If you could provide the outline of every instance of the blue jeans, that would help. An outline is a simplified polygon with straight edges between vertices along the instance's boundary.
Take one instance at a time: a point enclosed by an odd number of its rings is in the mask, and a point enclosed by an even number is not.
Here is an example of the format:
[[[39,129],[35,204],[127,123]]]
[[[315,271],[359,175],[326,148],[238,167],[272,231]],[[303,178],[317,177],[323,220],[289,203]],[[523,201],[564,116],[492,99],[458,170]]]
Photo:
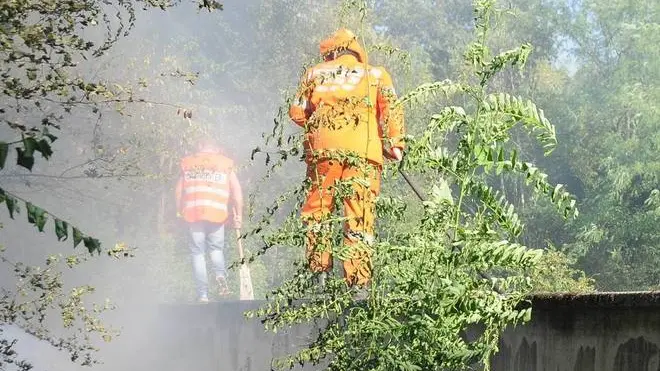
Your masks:
[[[193,273],[197,291],[198,297],[208,297],[208,281],[205,253],[208,249],[216,279],[226,276],[225,260],[223,251],[225,243],[224,232],[224,224],[206,222],[189,223],[189,229],[191,240],[190,246],[192,261]]]

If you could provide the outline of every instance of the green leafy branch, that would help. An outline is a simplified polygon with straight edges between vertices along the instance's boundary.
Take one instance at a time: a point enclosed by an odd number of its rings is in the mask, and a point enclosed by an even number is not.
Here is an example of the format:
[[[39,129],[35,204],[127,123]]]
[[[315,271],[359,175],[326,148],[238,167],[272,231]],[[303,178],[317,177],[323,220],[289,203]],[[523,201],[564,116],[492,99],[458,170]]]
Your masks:
[[[90,254],[96,253],[101,254],[101,244],[99,240],[83,233],[79,229],[63,219],[56,216],[37,206],[32,203],[21,198],[13,195],[0,187],[0,204],[4,202],[11,218],[14,219],[14,215],[20,213],[20,208],[19,204],[21,203],[25,206],[27,213],[27,219],[29,223],[34,225],[40,232],[43,232],[47,221],[49,217],[53,219],[54,227],[54,232],[57,237],[58,241],[66,241],[71,235],[74,249],[82,242]]]
[[[517,65],[522,69],[526,62],[532,50],[531,45],[527,44],[525,44],[515,49],[506,51],[492,58],[490,62],[481,64],[481,70],[477,72],[477,75],[481,77],[481,85],[483,86],[495,75],[509,64],[513,66]]]
[[[442,93],[445,98],[448,98],[458,93],[466,93],[472,90],[468,85],[453,82],[449,80],[440,81],[431,83],[425,83],[420,85],[411,91],[402,96],[396,101],[395,105],[412,104],[417,104],[422,103],[426,100],[437,97],[438,93]]]
[[[360,250],[373,252],[372,282],[368,299],[361,303],[352,299],[353,289],[332,275],[321,282],[321,275],[311,273],[306,262],[297,260],[291,278],[270,293],[267,304],[248,315],[262,317],[267,329],[274,331],[306,322],[319,326],[319,335],[305,348],[287,355],[276,362],[276,367],[290,368],[297,364],[323,364],[325,370],[399,370],[464,369],[478,363],[487,369],[490,356],[496,352],[501,331],[507,326],[529,320],[532,312],[524,298],[531,290],[529,272],[533,272],[542,256],[541,250],[528,248],[516,241],[523,232],[523,224],[512,203],[489,183],[493,178],[505,174],[522,174],[535,193],[546,197],[568,216],[577,214],[574,201],[561,185],[551,185],[544,173],[532,164],[519,160],[517,152],[508,148],[512,128],[519,123],[533,134],[548,155],[556,143],[555,129],[533,103],[505,94],[488,94],[486,85],[497,72],[510,65],[523,67],[531,50],[527,44],[491,58],[486,42],[494,1],[477,0],[475,4],[476,18],[475,41],[468,46],[464,57],[478,83],[455,83],[449,80],[423,84],[399,98],[396,104],[416,106],[440,95],[452,103],[431,116],[424,130],[418,137],[408,136],[403,168],[424,174],[431,191],[421,205],[404,204],[396,198],[384,196],[377,203],[379,229],[373,246]],[[316,251],[331,251],[336,258],[346,251],[341,225],[345,218],[332,213],[310,230],[291,212],[279,228],[262,231],[267,249],[278,246],[303,250],[310,233],[320,242]],[[358,168],[360,164],[348,154],[337,152],[319,154]],[[336,204],[351,188],[339,181],[332,189]],[[285,142],[280,120],[276,120],[273,136],[278,138],[278,148]],[[330,129],[334,124],[333,119],[313,116]],[[466,334],[476,323],[480,329],[468,341]],[[460,97],[467,103],[462,107],[454,104]],[[352,111],[348,103],[344,110]]]
[[[16,147],[18,165],[31,170],[34,164],[34,155],[35,151],[40,153],[44,159],[49,159],[53,152],[50,145],[58,138],[50,133],[45,126],[42,131],[38,136],[34,133],[24,134],[22,136],[22,140],[12,143],[0,141],[0,170],[4,168],[8,155],[10,144],[22,143],[22,148]]]
[[[536,137],[543,146],[545,155],[549,155],[554,149],[557,143],[555,127],[546,118],[542,109],[538,109],[536,105],[530,100],[524,100],[519,97],[514,97],[508,94],[502,93],[497,94],[489,94],[483,103],[482,107],[484,112],[488,112],[509,115],[503,119],[514,124],[519,122],[532,133],[540,132]]]
[[[502,226],[514,238],[519,236],[523,231],[523,225],[519,217],[515,211],[514,206],[507,201],[504,194],[481,182],[476,181],[471,184],[470,193],[475,197],[481,200],[483,204],[490,212],[494,216],[494,220]]]
[[[64,289],[60,264],[64,263],[70,267],[77,264],[76,257],[67,257],[65,261],[58,256],[49,257],[44,268],[11,261],[0,252],[0,263],[7,265],[17,280],[15,292],[0,289],[0,314],[4,323],[15,324],[29,334],[50,344],[56,349],[69,351],[71,361],[86,365],[98,364],[91,353],[96,351],[91,336],[96,333],[105,341],[110,341],[116,334],[115,330],[104,325],[99,318],[102,313],[115,308],[106,300],[105,304],[87,306],[83,299],[93,293],[94,289],[88,286],[74,287],[67,293]],[[72,334],[58,333],[62,337],[55,336],[49,328],[50,324],[49,315],[58,312],[63,328]],[[5,354],[0,356],[0,362],[12,359]]]
[[[538,193],[546,195],[550,200],[562,213],[565,218],[571,217],[575,218],[580,214],[576,206],[576,202],[572,195],[566,190],[562,184],[553,185],[547,180],[548,176],[536,166],[528,162],[517,161],[517,151],[512,150],[511,155],[506,158],[504,148],[501,147],[491,148],[476,147],[477,155],[476,154],[477,161],[487,173],[493,171],[498,175],[504,171],[511,171],[525,175],[525,184],[532,184],[534,188]]]

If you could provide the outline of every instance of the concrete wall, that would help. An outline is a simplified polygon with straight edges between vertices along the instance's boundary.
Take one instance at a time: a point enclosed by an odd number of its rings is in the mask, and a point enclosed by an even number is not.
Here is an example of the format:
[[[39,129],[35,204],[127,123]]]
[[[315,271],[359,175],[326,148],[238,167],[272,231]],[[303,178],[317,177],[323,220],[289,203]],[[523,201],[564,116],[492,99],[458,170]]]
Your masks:
[[[506,331],[503,337],[498,355],[492,361],[493,371],[660,371],[660,293],[640,293],[606,294],[572,296],[568,295],[536,296],[533,300],[533,320],[524,326]]]
[[[118,352],[124,363],[119,365],[115,360],[107,364],[107,370],[147,370],[170,371],[188,370],[203,371],[271,371],[271,361],[275,358],[284,356],[296,348],[306,346],[314,332],[311,326],[307,328],[297,327],[293,330],[268,334],[258,319],[246,319],[243,314],[246,310],[257,309],[263,302],[221,302],[198,305],[161,306],[153,316],[151,322],[139,327],[151,329],[146,333],[134,334],[145,339],[132,343],[142,344],[131,352]],[[315,370],[314,366],[296,369],[299,370]],[[124,333],[123,337],[132,335]]]
[[[533,299],[533,320],[526,325],[507,330],[503,336],[500,351],[491,363],[495,371],[660,371],[660,293],[628,293],[573,296],[538,296]],[[124,334],[132,339],[134,344],[142,344],[133,348],[132,353],[123,351],[121,356],[106,363],[110,369],[137,369],[166,371],[187,369],[201,371],[255,371],[270,370],[271,360],[299,346],[303,346],[315,333],[311,328],[295,330],[275,335],[265,333],[258,320],[245,320],[242,311],[256,308],[261,302],[226,302],[202,305],[161,306],[154,314],[152,322],[139,327],[152,330]],[[317,369],[311,366],[304,370]]]

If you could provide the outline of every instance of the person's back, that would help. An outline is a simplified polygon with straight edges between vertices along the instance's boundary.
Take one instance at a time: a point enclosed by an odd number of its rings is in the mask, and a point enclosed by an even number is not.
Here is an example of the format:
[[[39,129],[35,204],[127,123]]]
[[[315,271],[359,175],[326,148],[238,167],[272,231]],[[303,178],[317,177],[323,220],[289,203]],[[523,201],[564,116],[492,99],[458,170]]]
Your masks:
[[[178,213],[187,223],[194,277],[197,288],[198,301],[203,302],[208,302],[208,283],[205,254],[208,250],[210,255],[218,287],[218,295],[223,296],[231,294],[227,284],[224,254],[225,240],[224,231],[232,204],[233,226],[238,229],[241,225],[243,204],[242,191],[234,169],[234,161],[221,154],[219,149],[212,139],[206,138],[198,142],[198,152],[182,158],[180,166],[180,175],[175,192]]]
[[[197,152],[182,159],[181,165],[183,177],[182,216],[188,222],[198,222],[203,221],[215,223],[224,223],[228,216],[228,205],[230,193],[229,176],[233,167],[233,161],[219,153],[211,152]]]
[[[368,65],[364,51],[349,31],[340,31],[332,41],[348,43],[335,59],[318,64],[307,71],[299,96],[300,104],[291,106],[290,115],[297,124],[306,127],[306,142],[312,151],[341,150],[353,152],[359,156],[379,164],[383,163],[383,136],[390,138],[390,147],[402,147],[403,127],[403,118],[402,109],[393,107],[396,97],[390,75],[384,68]],[[337,45],[325,45],[321,43],[321,50],[332,47],[336,49]]]
[[[330,272],[333,262],[332,249],[318,247],[329,245],[327,219],[332,213],[335,203],[335,187],[338,181],[351,185],[352,191],[339,194],[342,199],[345,218],[344,244],[351,247],[342,257],[346,282],[351,286],[367,287],[371,278],[371,257],[374,238],[375,210],[376,200],[380,191],[380,177],[383,165],[383,154],[398,161],[402,159],[404,128],[402,107],[394,105],[396,97],[390,76],[384,68],[370,66],[367,62],[367,56],[352,32],[342,28],[320,44],[320,52],[326,61],[309,69],[303,77],[296,99],[289,109],[289,114],[294,123],[305,128],[305,145],[307,168],[307,177],[311,184],[301,211],[301,216],[305,224],[319,224],[310,228],[306,242],[309,267],[314,272]]]

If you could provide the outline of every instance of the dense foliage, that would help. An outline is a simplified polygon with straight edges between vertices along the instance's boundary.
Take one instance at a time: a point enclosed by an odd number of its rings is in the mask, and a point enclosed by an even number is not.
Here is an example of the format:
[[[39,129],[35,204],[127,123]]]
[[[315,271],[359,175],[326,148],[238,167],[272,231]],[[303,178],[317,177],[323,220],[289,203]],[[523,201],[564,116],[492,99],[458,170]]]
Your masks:
[[[462,369],[476,362],[488,368],[490,356],[496,351],[500,332],[508,325],[528,320],[532,309],[519,306],[531,289],[529,272],[534,271],[542,250],[527,248],[517,242],[524,227],[514,208],[492,185],[502,173],[519,174],[536,194],[554,204],[565,218],[576,215],[575,202],[562,186],[549,184],[546,175],[534,165],[518,157],[517,150],[510,145],[511,130],[518,126],[535,136],[547,155],[556,146],[555,129],[532,101],[500,93],[490,92],[489,83],[495,75],[508,66],[523,68],[532,48],[528,44],[493,55],[490,50],[488,37],[494,12],[492,1],[475,1],[475,39],[465,48],[464,61],[472,70],[456,83],[448,80],[423,84],[404,95],[395,103],[413,110],[428,100],[442,99],[446,103],[442,109],[425,119],[428,123],[420,135],[408,137],[409,145],[402,168],[432,179],[429,198],[423,197],[421,216],[406,219],[406,230],[390,232],[391,226],[402,222],[407,205],[400,197],[382,196],[378,210],[379,234],[372,249],[374,267],[369,299],[356,305],[342,278],[333,278],[324,286],[308,271],[305,262],[298,263],[300,269],[271,295],[267,304],[253,315],[264,316],[266,327],[277,330],[305,323],[322,323],[318,336],[308,347],[281,361],[279,366],[290,367],[298,363],[323,363],[328,370],[413,370]],[[341,214],[312,226],[302,224],[295,209],[281,227],[264,235],[265,251],[277,247],[294,246],[303,251],[305,234],[313,227],[318,240],[323,231],[335,230],[330,247],[337,258],[347,253],[342,243]],[[339,199],[353,188],[339,181],[333,191]],[[356,162],[349,155],[335,154],[340,161]],[[290,193],[300,203],[303,187]],[[300,148],[292,147],[290,155],[299,154]],[[460,100],[464,105],[451,105]]]
[[[293,126],[277,110],[289,94],[304,63],[314,63],[319,40],[342,24],[359,32],[370,50],[370,59],[390,68],[405,106],[411,145],[403,168],[426,193],[427,203],[421,204],[394,167],[388,168],[379,207],[381,213],[379,257],[403,261],[377,273],[384,290],[409,294],[417,278],[401,274],[419,266],[431,271],[440,260],[457,269],[448,279],[470,292],[485,293],[481,305],[517,302],[527,290],[546,291],[637,290],[659,287],[660,162],[658,38],[660,3],[649,0],[511,1],[491,13],[488,42],[474,42],[474,8],[466,1],[337,1],[267,0],[234,4],[223,12],[200,14],[197,10],[221,8],[215,1],[199,1],[196,7],[173,7],[181,1],[81,1],[21,0],[0,3],[0,57],[2,61],[0,107],[0,199],[7,210],[1,233],[7,275],[2,276],[1,310],[5,319],[26,303],[58,307],[93,285],[97,293],[124,301],[140,281],[148,300],[182,302],[193,298],[184,236],[176,222],[171,201],[177,161],[199,135],[217,135],[241,166],[239,174],[250,200],[245,243],[251,255],[257,297],[262,298],[302,268],[293,264],[302,256],[302,240],[293,237],[305,231],[294,216],[301,193],[304,170],[296,160],[299,143]],[[493,242],[481,236],[492,229],[497,237],[546,252],[529,263],[500,266],[515,260],[513,254],[500,261],[483,256]],[[119,243],[107,252],[114,256],[135,253],[132,263],[109,264],[85,254],[63,253],[58,238],[98,253],[102,244],[124,241],[140,247],[136,252]],[[567,223],[554,203],[572,206],[566,198],[553,199],[552,183],[574,194],[581,216]],[[510,299],[499,298],[478,275],[464,271],[470,256],[478,258],[474,265],[505,287],[509,278]],[[454,294],[432,295],[429,306],[414,309],[410,299],[400,302],[399,312],[422,313]],[[55,327],[31,313],[21,325],[36,334]],[[453,360],[459,361],[490,352],[491,348],[474,349],[461,342],[454,349],[469,350]],[[10,213],[49,233],[50,240],[26,232]],[[26,297],[17,296],[16,284],[50,282]],[[11,340],[0,336],[0,352],[6,360],[16,360]],[[352,305],[336,281],[334,298],[344,305]],[[496,61],[482,48],[513,51]],[[411,236],[424,222],[442,226],[436,236],[429,227]],[[468,319],[455,310],[456,328],[462,328]],[[178,108],[193,110],[192,119],[175,115]],[[419,86],[434,90],[438,96],[419,96]],[[525,68],[502,68],[515,57]],[[33,302],[43,292],[55,293],[56,298]],[[414,251],[426,251],[433,259],[420,261]],[[555,142],[557,148],[547,157],[543,145]],[[59,270],[77,279],[65,286]],[[461,252],[445,249],[454,237]],[[527,128],[536,122],[543,123],[531,137]],[[398,322],[373,327],[373,335]],[[418,323],[423,328],[434,320],[422,316]],[[482,201],[502,212],[502,221]],[[531,98],[537,106],[531,106],[515,96]],[[532,116],[521,125],[512,117]],[[540,111],[554,126],[544,126]],[[468,238],[476,229],[479,243]],[[307,272],[299,280],[309,286]],[[236,257],[230,243],[228,258]],[[271,139],[263,144],[259,132]],[[78,352],[78,362],[89,359]],[[371,313],[369,307],[355,313]]]

